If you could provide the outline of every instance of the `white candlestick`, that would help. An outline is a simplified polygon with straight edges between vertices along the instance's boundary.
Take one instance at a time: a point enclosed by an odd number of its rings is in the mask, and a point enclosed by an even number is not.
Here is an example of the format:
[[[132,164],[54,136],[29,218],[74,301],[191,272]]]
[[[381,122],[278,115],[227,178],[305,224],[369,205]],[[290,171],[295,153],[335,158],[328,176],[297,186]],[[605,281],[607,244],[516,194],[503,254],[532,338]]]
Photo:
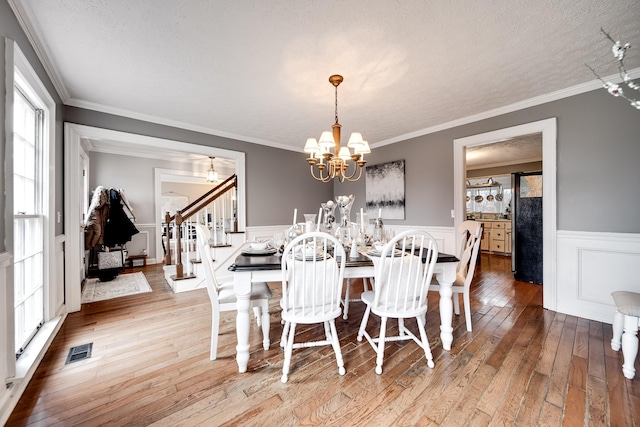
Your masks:
[[[361,217],[361,231],[363,232],[365,231],[364,216],[363,208],[360,209]]]
[[[378,218],[381,218],[381,213],[382,209],[380,207],[379,209]]]
[[[294,209],[293,221],[293,225],[296,225],[297,215],[297,208]]]
[[[322,214],[322,207],[319,208],[319,209],[317,221],[317,226],[316,231],[320,231],[320,227]]]

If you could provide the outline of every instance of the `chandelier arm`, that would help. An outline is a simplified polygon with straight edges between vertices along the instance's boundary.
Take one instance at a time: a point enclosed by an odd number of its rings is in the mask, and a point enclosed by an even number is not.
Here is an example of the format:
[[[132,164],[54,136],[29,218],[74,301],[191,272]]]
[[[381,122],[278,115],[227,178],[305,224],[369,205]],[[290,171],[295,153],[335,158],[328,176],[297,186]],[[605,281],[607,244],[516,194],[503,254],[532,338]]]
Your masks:
[[[346,174],[347,170],[346,168],[341,172],[343,172],[343,176],[345,176],[345,179],[351,181],[352,179],[358,171],[359,170],[360,170],[360,174],[358,178],[354,180],[354,181],[358,179],[360,177],[362,170],[362,166],[358,165],[358,163],[354,162],[354,166],[355,168],[351,174],[349,175]]]
[[[353,179],[353,175],[355,174],[355,170],[354,172],[351,176],[347,177],[346,178],[347,181],[352,182],[358,181],[361,178],[362,174],[362,170],[365,168],[362,166],[358,166],[359,171],[358,176],[357,178]]]
[[[333,179],[333,177],[329,172],[329,170],[327,170],[327,176],[323,176],[323,174],[322,170],[319,170],[319,176],[316,176],[314,172],[314,168],[312,164],[310,167],[310,171],[312,176],[315,180],[320,181],[326,183],[331,181],[329,180]]]

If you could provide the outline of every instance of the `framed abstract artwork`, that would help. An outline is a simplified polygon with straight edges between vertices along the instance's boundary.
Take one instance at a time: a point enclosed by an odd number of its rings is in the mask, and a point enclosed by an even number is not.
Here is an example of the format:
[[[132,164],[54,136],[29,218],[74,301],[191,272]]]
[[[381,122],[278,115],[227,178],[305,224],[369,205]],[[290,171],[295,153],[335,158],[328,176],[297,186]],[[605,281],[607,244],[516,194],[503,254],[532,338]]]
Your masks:
[[[405,160],[395,161],[366,167],[365,173],[366,181],[366,208],[370,218],[377,218],[380,211],[383,219],[405,219]]]

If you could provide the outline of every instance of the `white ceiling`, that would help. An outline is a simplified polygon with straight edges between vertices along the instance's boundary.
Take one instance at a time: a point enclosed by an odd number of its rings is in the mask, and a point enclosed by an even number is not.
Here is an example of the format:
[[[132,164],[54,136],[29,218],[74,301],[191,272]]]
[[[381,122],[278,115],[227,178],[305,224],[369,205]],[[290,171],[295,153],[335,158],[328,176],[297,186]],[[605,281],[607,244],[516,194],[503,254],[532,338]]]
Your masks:
[[[467,147],[465,152],[466,162],[466,169],[469,170],[525,163],[542,161],[543,157],[542,148],[543,148],[541,133],[526,135],[485,145],[471,147]]]
[[[345,77],[339,89],[339,115],[345,141],[351,131],[360,131],[373,148],[425,133],[599,87],[586,63],[593,65],[602,77],[616,74],[610,43],[600,32],[601,26],[623,41],[640,44],[640,2],[636,0],[497,0],[485,3],[456,0],[259,1],[153,0],[9,0],[22,22],[66,104],[118,114],[302,152],[306,137],[317,137],[334,122],[334,91],[327,78],[337,72]],[[635,79],[640,76],[640,54],[632,48],[625,63]]]

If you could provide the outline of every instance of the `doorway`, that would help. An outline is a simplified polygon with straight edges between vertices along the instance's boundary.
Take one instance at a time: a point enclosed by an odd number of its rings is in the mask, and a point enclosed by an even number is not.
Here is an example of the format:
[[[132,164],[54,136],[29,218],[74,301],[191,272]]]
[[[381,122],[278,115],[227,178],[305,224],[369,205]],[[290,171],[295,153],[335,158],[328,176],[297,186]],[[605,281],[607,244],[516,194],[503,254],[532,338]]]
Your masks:
[[[82,260],[84,255],[80,243],[82,229],[77,225],[81,223],[81,214],[78,208],[83,203],[80,199],[84,197],[82,192],[80,152],[82,140],[98,140],[107,141],[118,147],[118,152],[135,151],[162,152],[176,152],[194,154],[201,156],[213,156],[230,159],[235,162],[235,172],[238,177],[237,202],[238,222],[239,229],[244,229],[246,224],[246,208],[245,154],[241,152],[164,139],[70,123],[65,123],[64,136],[65,168],[64,172],[65,186],[65,225],[66,235],[65,258],[65,299],[68,312],[78,311],[81,307],[81,270]],[[156,219],[157,237],[161,232],[161,220]]]
[[[545,178],[543,182],[543,244],[544,248],[543,263],[543,304],[545,308],[555,310],[557,305],[556,262],[556,203],[556,118],[548,119],[480,134],[454,140],[454,205],[455,217],[454,221],[456,230],[465,217],[466,191],[466,160],[465,152],[468,147],[481,146],[516,137],[541,132],[543,147],[543,163]]]

